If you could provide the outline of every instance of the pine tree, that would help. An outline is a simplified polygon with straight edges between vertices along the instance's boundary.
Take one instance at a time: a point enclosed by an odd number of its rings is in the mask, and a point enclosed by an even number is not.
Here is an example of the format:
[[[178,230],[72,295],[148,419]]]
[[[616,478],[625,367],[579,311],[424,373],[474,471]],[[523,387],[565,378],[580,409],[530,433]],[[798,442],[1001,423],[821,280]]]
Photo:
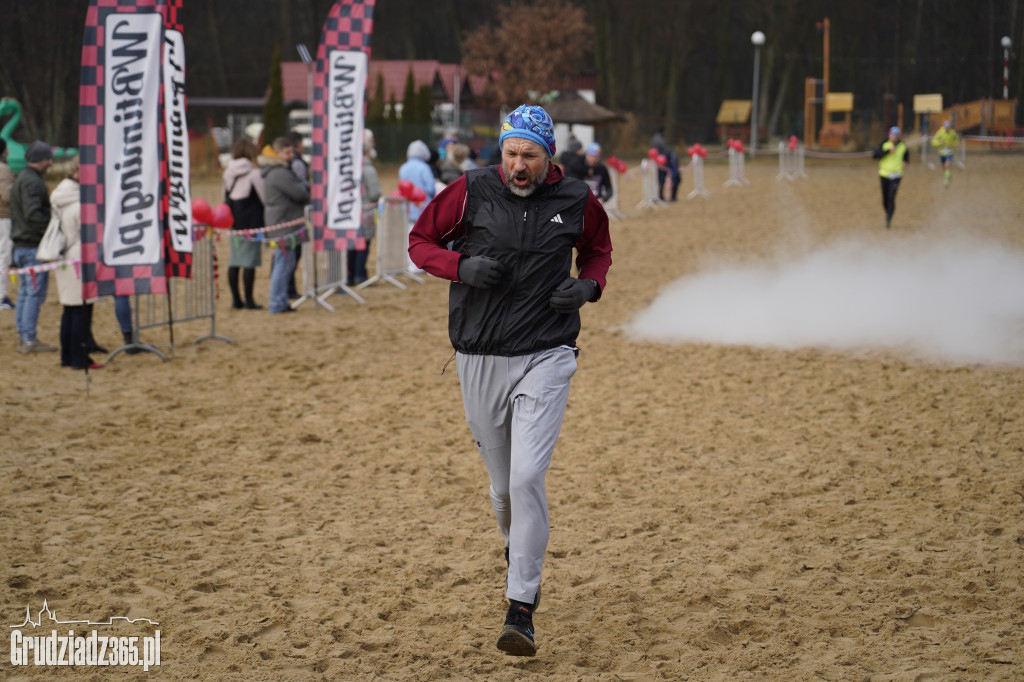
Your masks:
[[[411,64],[406,79],[402,103],[401,125],[407,124],[416,123],[417,100],[413,70]]]
[[[378,71],[374,95],[367,103],[366,121],[369,126],[379,125],[385,121],[385,95],[384,91],[385,87],[383,74]]]
[[[272,60],[270,72],[270,82],[267,96],[263,112],[263,123],[262,144],[270,144],[277,138],[287,134],[287,115],[283,99],[283,85],[281,69],[281,53],[280,48],[276,47],[272,55]]]
[[[427,124],[431,123],[433,111],[433,90],[431,86],[427,85],[422,85],[417,92],[416,123],[423,124]]]

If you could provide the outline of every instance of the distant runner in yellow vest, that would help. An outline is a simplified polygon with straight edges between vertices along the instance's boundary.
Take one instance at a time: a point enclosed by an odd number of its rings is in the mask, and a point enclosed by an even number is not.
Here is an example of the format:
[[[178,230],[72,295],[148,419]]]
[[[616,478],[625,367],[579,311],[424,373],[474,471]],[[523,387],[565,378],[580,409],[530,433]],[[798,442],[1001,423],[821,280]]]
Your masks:
[[[896,125],[889,129],[888,139],[882,142],[873,152],[873,158],[878,159],[883,205],[886,215],[886,228],[890,227],[895,208],[895,199],[904,169],[909,163],[909,150],[901,138],[901,131]]]
[[[943,125],[935,134],[932,139],[931,144],[939,150],[939,155],[942,166],[944,170],[944,181],[947,188],[949,187],[951,180],[951,169],[955,147],[959,144],[959,137],[956,131],[952,127],[951,121],[947,120]]]

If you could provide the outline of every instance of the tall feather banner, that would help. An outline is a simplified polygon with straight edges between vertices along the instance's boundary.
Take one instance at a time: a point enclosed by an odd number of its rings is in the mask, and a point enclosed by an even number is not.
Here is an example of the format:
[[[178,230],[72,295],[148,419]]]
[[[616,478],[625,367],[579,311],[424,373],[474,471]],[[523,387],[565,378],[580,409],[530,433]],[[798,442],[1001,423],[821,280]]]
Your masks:
[[[90,0],[83,39],[79,135],[83,293],[86,298],[115,294],[167,293],[166,276],[188,276],[191,262],[190,220],[186,238],[180,224],[172,236],[167,231],[170,200],[167,152],[169,143],[163,106],[167,97],[162,69],[165,56],[181,49],[178,15],[182,0]],[[180,71],[170,75],[180,89],[180,130],[174,131],[174,141],[187,134],[184,122],[184,55],[180,54]],[[188,185],[188,166],[178,167],[178,185]],[[177,48],[165,47],[165,39],[172,40]]]
[[[362,212],[361,182],[362,170],[365,91],[372,35],[374,0],[339,0],[332,8],[324,25],[317,53],[312,106],[313,114],[312,197],[315,249],[345,250],[356,242],[356,231],[360,225]]]
[[[168,277],[191,278],[192,230],[190,172],[190,153],[186,111],[185,80],[185,50],[183,29],[178,16],[182,7],[182,0],[165,0],[162,107],[164,136],[161,142],[162,166],[162,182],[166,190],[164,194],[164,210],[167,220],[165,232],[165,258]]]

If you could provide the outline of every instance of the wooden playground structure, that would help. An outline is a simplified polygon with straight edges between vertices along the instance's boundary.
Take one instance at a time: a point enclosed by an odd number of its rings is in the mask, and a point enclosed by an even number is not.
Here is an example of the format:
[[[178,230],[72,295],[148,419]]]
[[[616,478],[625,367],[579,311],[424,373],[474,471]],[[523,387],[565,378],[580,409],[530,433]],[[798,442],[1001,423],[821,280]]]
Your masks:
[[[1022,132],[1015,124],[1017,100],[989,98],[943,107],[941,94],[922,94],[914,96],[915,133],[927,135],[949,120],[957,132],[978,131],[983,136],[1020,137]],[[823,78],[805,78],[804,140],[806,145],[826,149],[840,149],[851,140],[851,118],[854,102],[853,93],[829,92],[829,46],[830,34],[829,21],[826,16],[821,25],[823,36]],[[897,105],[896,121],[903,122],[903,103]],[[822,110],[822,119],[819,127],[817,114],[820,106]]]
[[[959,131],[980,127],[981,134],[1005,134],[1016,130],[1015,124],[1017,100],[1011,99],[1002,100],[989,98],[963,104],[957,104],[943,109],[940,113],[937,125],[941,125],[941,121],[950,120],[954,128]]]

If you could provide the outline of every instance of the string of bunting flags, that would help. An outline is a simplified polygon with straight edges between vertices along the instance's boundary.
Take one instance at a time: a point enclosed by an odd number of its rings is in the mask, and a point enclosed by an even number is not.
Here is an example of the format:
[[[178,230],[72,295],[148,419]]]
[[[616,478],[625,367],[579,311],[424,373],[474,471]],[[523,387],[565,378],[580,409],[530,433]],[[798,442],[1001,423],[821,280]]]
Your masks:
[[[5,270],[0,270],[0,277],[8,276],[17,284],[15,277],[19,275],[29,275],[32,279],[34,287],[35,285],[35,273],[47,272],[59,269],[66,269],[69,265],[75,267],[77,273],[80,278],[82,258],[76,258],[74,259],[65,259],[38,264],[20,268],[16,268]]]

